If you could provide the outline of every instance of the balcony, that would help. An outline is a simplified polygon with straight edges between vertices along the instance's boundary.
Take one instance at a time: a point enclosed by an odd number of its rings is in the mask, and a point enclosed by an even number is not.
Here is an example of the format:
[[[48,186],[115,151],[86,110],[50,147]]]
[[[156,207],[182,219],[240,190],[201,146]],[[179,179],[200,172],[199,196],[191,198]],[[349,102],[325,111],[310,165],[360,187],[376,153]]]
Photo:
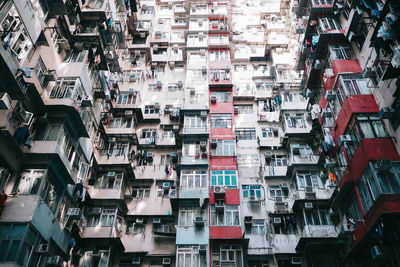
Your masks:
[[[229,68],[227,65],[226,69],[215,69],[209,70],[209,85],[215,87],[223,87],[225,86],[230,87],[232,86],[232,82],[231,73]]]
[[[176,141],[175,136],[173,132],[165,132],[158,138],[156,138],[156,142],[155,140],[156,146],[165,147],[175,147],[176,145]]]
[[[198,19],[190,19],[189,24],[189,32],[207,32],[208,30],[208,24],[206,19],[200,18]]]
[[[176,170],[172,170],[168,175],[166,172],[166,165],[156,164],[153,165],[141,166],[138,165],[134,167],[134,171],[135,179],[156,179],[154,178],[161,179],[170,179],[172,180],[177,178]]]
[[[314,165],[318,164],[319,158],[320,157],[317,153],[316,155],[309,146],[305,145],[292,144],[290,147],[291,151],[289,161],[289,166],[300,165]]]
[[[186,135],[195,135],[208,136],[209,134],[209,128],[207,127],[191,127],[187,126],[183,128],[183,134]]]
[[[191,156],[187,155],[183,155],[181,159],[181,165],[197,165],[195,166],[201,165],[205,166],[206,165],[208,166],[209,161],[208,156],[208,152],[206,151],[200,154]]]
[[[189,35],[187,37],[187,42],[186,44],[187,48],[207,48],[208,46],[208,38],[202,33],[198,34],[200,35],[193,35],[195,34]]]
[[[190,9],[190,15],[207,15],[209,13],[208,6],[206,5],[192,5]]]
[[[279,107],[272,98],[266,98],[268,99],[258,101],[258,107],[257,111],[258,119],[259,121],[274,122],[279,122],[280,120],[280,109]]]
[[[305,225],[302,230],[301,237],[302,238],[335,238],[338,236],[338,232],[336,230],[334,225]]]
[[[88,191],[91,199],[106,200],[123,200],[125,191],[124,180],[123,174],[113,172],[109,172],[97,178],[95,185],[90,187]]]
[[[210,34],[208,44],[210,48],[214,47],[216,48],[220,48],[224,47],[228,48],[230,44],[229,39],[229,35],[225,34]]]
[[[288,166],[265,166],[263,169],[263,173],[264,177],[272,178],[277,177],[283,177],[287,175]]]
[[[128,165],[130,164],[130,160],[128,158],[128,150],[119,153],[115,155],[113,152],[106,149],[102,149],[100,150],[96,150],[94,151],[94,155],[98,164],[101,165]]]
[[[209,31],[212,32],[228,32],[228,23],[227,19],[210,19],[209,22]]]
[[[168,49],[164,47],[163,48],[159,48],[158,45],[153,45],[153,47],[151,51],[151,60],[154,62],[167,62],[168,60]]]
[[[134,120],[132,117],[128,116],[114,116],[110,113],[103,113],[101,119],[102,122],[104,126],[106,134],[109,135],[129,135],[136,134],[134,130]]]
[[[107,17],[107,13],[111,11],[109,3],[106,1],[102,1],[90,0],[82,6],[81,10],[83,19],[86,20],[102,21],[106,21]]]
[[[271,241],[270,239],[270,244],[272,247],[272,253],[276,254],[279,253],[294,253],[296,250],[296,245],[298,244],[299,238],[297,235],[293,234],[274,234],[273,233]]]
[[[104,226],[100,227],[100,226],[91,227],[87,226],[81,236],[86,239],[120,239],[122,235],[122,226]]]
[[[152,39],[151,42],[154,43],[169,43],[170,39],[170,33],[168,32],[154,31],[152,35]]]
[[[84,24],[78,24],[78,25],[73,33],[74,39],[77,42],[90,42],[98,44],[100,43],[100,31],[98,25],[95,23],[88,23]]]
[[[140,92],[138,91],[134,91],[133,87],[132,89],[129,89],[129,91],[122,91],[121,89],[120,93],[117,97],[117,101],[112,101],[112,104],[113,108],[118,109],[139,109],[141,100],[140,102]]]

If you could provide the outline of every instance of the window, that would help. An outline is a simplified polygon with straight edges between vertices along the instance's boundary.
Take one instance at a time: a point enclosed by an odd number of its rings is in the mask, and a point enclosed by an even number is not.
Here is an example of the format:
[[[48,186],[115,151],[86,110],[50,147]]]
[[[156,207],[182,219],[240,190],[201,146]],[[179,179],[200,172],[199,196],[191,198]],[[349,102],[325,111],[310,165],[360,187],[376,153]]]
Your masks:
[[[206,254],[200,254],[199,251],[199,247],[197,246],[178,246],[177,251],[177,267],[206,267],[207,263]]]
[[[211,97],[215,96],[217,100],[217,102],[231,102],[231,92],[229,91],[211,91]]]
[[[392,168],[387,172],[379,172],[375,171],[376,175],[377,175],[377,179],[381,189],[381,192],[387,194],[396,194],[400,193],[400,166],[398,162],[392,162]]]
[[[121,173],[110,172],[104,175],[99,178],[98,179],[95,185],[95,188],[102,189],[113,189],[117,190],[121,189],[122,184],[123,174]]]
[[[63,124],[63,120],[51,120],[47,125],[45,124],[40,123],[41,127],[37,127],[37,129],[34,136],[34,140],[51,141],[57,141],[58,138],[62,136],[63,135],[59,133],[64,131]]]
[[[255,197],[261,198],[262,194],[262,190],[260,185],[242,185],[242,193],[244,198],[253,197],[257,196]]]
[[[255,140],[256,138],[256,133],[254,128],[237,128],[236,131],[236,140]]]
[[[304,210],[304,217],[305,225],[332,225],[332,224],[328,210],[323,208],[317,207],[315,209],[311,210]]]
[[[212,151],[211,151],[213,156],[234,156],[235,154],[235,149],[236,145],[235,140],[217,140],[217,147],[212,149]]]
[[[136,221],[128,221],[127,226],[127,234],[130,235],[134,235],[145,234],[146,226],[146,224],[139,224],[134,222]]]
[[[304,128],[306,127],[306,123],[304,118],[304,114],[300,113],[295,113],[297,114],[290,113],[292,114],[285,114],[285,116],[287,127],[292,128]]]
[[[253,114],[253,105],[234,105],[235,108],[238,108],[239,112],[239,114]]]
[[[215,205],[210,205],[211,210],[210,214],[211,218],[211,226],[238,226],[240,225],[239,218],[239,210],[238,206],[234,205],[225,205],[224,210],[216,210]]]
[[[296,175],[297,179],[297,183],[298,189],[304,189],[306,185],[307,186],[313,186],[313,181],[311,173],[307,172],[303,172],[305,173],[297,173]]]
[[[274,138],[279,137],[279,129],[277,128],[262,128],[262,138],[265,139]]]
[[[49,171],[42,191],[41,196],[44,201],[48,206],[53,213],[55,214],[60,200],[63,192],[63,188],[59,181],[55,178],[53,173]]]
[[[88,226],[93,227],[99,226],[104,227],[111,227],[115,225],[115,220],[117,213],[117,209],[112,207],[106,207],[101,209],[101,214],[97,215],[93,215],[90,217],[88,217]]]
[[[233,170],[226,170],[222,171],[211,171],[211,185],[214,186],[224,186],[237,187],[237,171]]]
[[[24,224],[0,224],[0,262],[13,262],[17,261],[20,266],[32,266],[36,264],[36,258],[33,254],[30,258],[30,256],[33,248],[37,242],[38,237],[37,233],[33,229],[33,228]]]
[[[128,118],[124,116],[116,116],[111,119],[107,126],[110,128],[132,128],[133,126],[133,118]]]
[[[280,197],[284,196],[283,192],[280,186],[271,185],[270,187],[269,185],[269,194],[271,198]]]
[[[215,267],[219,266],[238,267],[242,267],[242,257],[241,246],[239,245],[221,245],[218,252],[218,247],[214,248],[212,252],[212,266]]]
[[[204,145],[201,149],[200,142],[185,142],[183,145],[183,155],[186,156],[197,156],[199,157],[201,153],[205,153],[206,151],[206,146],[204,150]]]
[[[27,169],[22,172],[19,180],[16,184],[16,186],[13,191],[18,193],[21,194],[37,194],[38,192],[41,180],[44,175],[45,171],[44,169]]]
[[[352,201],[351,202],[349,207],[347,216],[349,219],[353,219],[356,222],[361,221],[363,217],[361,211],[357,197],[354,196]]]
[[[247,234],[260,235],[264,236],[266,232],[265,221],[263,220],[252,220],[252,224],[251,228],[247,231]]]
[[[132,197],[135,198],[146,198],[150,197],[150,187],[133,187],[132,190]]]
[[[363,138],[388,138],[388,134],[387,134],[385,126],[378,114],[355,114],[349,124],[348,129],[351,135],[355,140],[358,144]]]
[[[47,69],[41,57],[40,56],[37,63],[35,66],[34,70],[36,74],[38,80],[40,84],[43,89],[46,89],[48,84],[48,81],[46,81],[44,73],[48,70]]]
[[[20,20],[20,16],[17,11],[17,10],[13,4],[12,6],[2,22],[1,21],[0,29],[3,33],[4,37],[3,41],[4,43],[3,45],[5,50],[9,49],[12,55],[19,63],[23,63],[30,53],[33,47],[33,45],[25,28],[24,23]]]
[[[155,109],[154,105],[146,105],[145,107],[144,114],[159,114],[159,109]]]
[[[79,101],[83,99],[84,90],[83,89],[79,78],[62,78],[58,80],[57,81],[55,85],[52,89],[50,93],[50,98],[56,98],[60,99],[65,98],[72,99],[75,101]]]
[[[272,157],[268,158],[267,156],[266,160],[266,164],[269,166],[276,167],[284,166],[287,166],[287,159],[285,155],[272,155]]]
[[[352,49],[350,45],[334,44],[330,44],[329,47],[329,54],[328,58],[336,60],[337,59],[351,59],[355,58],[355,56]]]
[[[337,84],[336,91],[337,89],[338,94],[337,94],[340,105],[342,105],[345,99],[351,95],[367,95],[371,94],[371,90],[367,87],[367,83],[365,79],[363,78],[361,74],[347,74],[345,75],[340,75],[339,80]]]
[[[319,21],[319,25],[323,31],[332,30],[341,30],[341,26],[339,22],[332,18],[326,17],[324,18],[320,18]]]
[[[123,92],[119,95],[117,100],[117,104],[136,104],[137,98],[137,96],[138,92],[136,91],[134,92]]]
[[[210,79],[212,82],[227,81],[231,79],[229,70],[211,70],[209,71],[210,75]],[[229,101],[223,101],[226,102],[231,102]]]
[[[303,95],[298,92],[284,92],[282,96],[284,102],[301,102],[305,101]]]
[[[66,52],[66,55],[63,62],[68,63],[80,62],[84,62],[86,59],[86,55],[87,57],[88,50],[76,51],[75,51],[71,49]]]
[[[198,207],[189,207],[181,206],[179,209],[179,226],[193,226],[193,223],[197,216],[198,217],[203,217],[203,219],[206,219],[206,214],[207,214],[205,210],[202,210]]]
[[[181,173],[180,180],[181,178],[180,188],[183,189],[188,189],[207,188],[208,184],[207,183],[207,179],[208,179],[206,170],[182,170]]]
[[[213,50],[214,51],[210,51],[210,61],[226,61],[230,60],[229,50],[216,50],[218,51]]]
[[[271,214],[270,219],[270,223],[272,227],[272,233],[275,234],[295,234],[297,229],[297,219],[295,215],[288,215],[290,214],[285,215]],[[280,218],[281,223],[274,223],[274,218]]]
[[[232,128],[232,115],[230,114],[212,114],[210,115],[211,123],[211,128]]]

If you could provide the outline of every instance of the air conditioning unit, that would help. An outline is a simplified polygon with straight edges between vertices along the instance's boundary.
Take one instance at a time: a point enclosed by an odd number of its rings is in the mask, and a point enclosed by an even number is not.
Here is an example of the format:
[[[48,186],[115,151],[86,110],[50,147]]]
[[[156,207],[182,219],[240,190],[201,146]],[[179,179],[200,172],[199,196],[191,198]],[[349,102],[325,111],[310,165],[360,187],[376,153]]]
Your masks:
[[[212,139],[210,140],[211,148],[216,148],[217,146],[217,141],[218,143],[217,139]]]
[[[157,81],[157,88],[160,89],[162,88],[162,82],[161,81]]]
[[[291,264],[294,265],[301,265],[302,263],[302,259],[299,257],[292,257],[291,260]]]
[[[222,186],[214,186],[214,195],[224,195],[225,193],[225,188]]]
[[[164,265],[170,265],[171,263],[171,259],[169,258],[163,258],[162,263]]]
[[[281,224],[282,222],[281,218],[279,217],[274,217],[273,220],[273,224]]]
[[[283,190],[288,190],[289,188],[289,184],[286,182],[281,182],[281,184],[280,185]]]
[[[141,259],[136,257],[134,258],[132,258],[132,264],[135,265],[140,265],[141,263]]]
[[[194,223],[196,227],[203,227],[205,222],[204,221],[203,217],[198,216],[200,217],[195,217]]]
[[[153,45],[153,51],[158,51],[158,45]]]
[[[142,5],[142,9],[143,11],[147,10],[147,5],[145,4]]]
[[[194,89],[196,88],[190,88],[190,95],[195,95],[196,90]]]
[[[166,190],[170,188],[170,183],[168,182],[164,182],[163,185],[163,189]]]
[[[388,159],[379,159],[376,163],[376,167],[379,172],[388,171],[392,166],[392,162]]]
[[[238,106],[234,106],[234,113],[237,114],[239,113],[239,107]]]
[[[156,31],[155,34],[155,38],[157,39],[161,39],[162,33],[160,31]]]
[[[69,208],[67,211],[67,216],[73,217],[80,218],[82,214],[80,208]]]
[[[12,104],[12,100],[8,94],[9,93],[3,92],[1,92],[0,95],[0,109],[10,109]]]
[[[275,202],[278,203],[283,203],[283,197],[282,196],[278,196],[276,197],[275,198]]]
[[[113,172],[108,172],[107,175],[109,177],[115,177],[115,174],[117,173]]]
[[[144,32],[140,32],[140,38],[146,38],[146,33]],[[135,51],[139,51],[138,55],[139,54],[140,55],[140,51],[138,50]]]
[[[43,244],[39,244],[37,249],[37,253],[48,253],[49,251],[49,245],[46,243],[41,243]]]
[[[217,99],[217,97],[215,96],[211,96],[211,98],[210,98],[212,103],[216,103]]]
[[[143,224],[144,223],[144,219],[142,218],[136,218],[135,223],[138,224]]]
[[[379,114],[382,119],[392,119],[395,115],[395,109],[391,107],[385,107],[380,110]]]
[[[254,203],[255,202],[259,202],[261,200],[257,197],[259,196],[250,196],[249,198],[249,202],[253,202]]]
[[[207,249],[207,245],[199,245],[199,253],[202,254],[206,254]]]
[[[305,202],[304,204],[304,208],[307,209],[313,209],[313,203],[311,202]]]
[[[47,259],[47,266],[62,266],[62,265],[64,261],[60,256],[52,256]]]
[[[116,143],[116,138],[114,137],[115,138],[110,138],[109,141],[111,143]]]
[[[272,152],[268,151],[266,152],[265,152],[264,156],[265,154],[265,158],[272,158],[273,154]]]
[[[173,125],[172,131],[173,130],[175,132],[179,132],[180,126],[181,125]]]
[[[154,105],[154,109],[158,110],[159,108],[160,110],[160,103],[159,102],[155,102]]]
[[[130,118],[134,117],[133,116],[133,111],[131,110],[126,110],[125,113],[125,117]]]
[[[100,215],[102,212],[102,208],[99,208],[97,207],[92,209],[92,214],[95,215]]]
[[[373,259],[376,259],[382,256],[382,253],[380,248],[378,248],[380,247],[376,245],[372,247],[371,250],[371,255]]]
[[[160,224],[161,222],[161,218],[157,217],[159,218],[153,218],[153,224]]]
[[[207,111],[201,111],[200,115],[202,118],[206,118],[207,116]]]
[[[352,142],[352,139],[350,135],[340,135],[338,141],[340,147],[345,141],[348,144]]]
[[[177,84],[178,88],[182,88],[183,86],[183,82],[182,81],[178,81]]]
[[[46,81],[56,81],[57,79],[57,74],[55,70],[49,70],[45,72],[44,75]]]
[[[330,101],[335,99],[336,94],[331,90],[327,90],[325,94],[325,100]]]
[[[199,27],[202,27],[203,23],[203,20],[201,19],[199,19],[198,22]]]
[[[362,74],[363,78],[371,78],[375,77],[376,73],[376,68],[374,67],[367,67],[363,70]]]
[[[321,112],[321,116],[323,120],[324,119],[327,117],[328,117],[332,115],[331,109],[329,108],[322,108]]]

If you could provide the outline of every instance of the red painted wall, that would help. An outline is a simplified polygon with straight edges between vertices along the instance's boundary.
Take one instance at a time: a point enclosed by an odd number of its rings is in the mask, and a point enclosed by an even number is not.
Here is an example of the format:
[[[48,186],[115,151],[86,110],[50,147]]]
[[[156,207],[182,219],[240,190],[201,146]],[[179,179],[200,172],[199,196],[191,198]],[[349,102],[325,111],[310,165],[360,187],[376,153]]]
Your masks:
[[[240,226],[210,226],[209,231],[210,240],[211,239],[240,239],[242,236],[242,230]]]
[[[392,140],[388,138],[382,138],[380,139],[363,139],[357,148],[352,158],[352,160],[348,168],[348,172],[344,174],[338,186],[340,188],[342,188],[343,184],[350,181],[355,184],[359,181],[360,177],[368,163],[370,161],[381,159],[400,160],[400,156],[398,154],[394,144]]]
[[[238,189],[226,189],[225,198],[225,204],[228,205],[240,205],[240,190]],[[211,205],[215,204],[214,190],[212,188],[209,193],[209,202]],[[216,198],[219,199],[221,198]]]
[[[363,239],[365,235],[371,228],[383,213],[400,213],[400,194],[388,194],[386,195],[381,195],[370,209],[364,217],[364,222],[360,222],[357,226],[353,233],[352,238],[352,242],[353,248]]]
[[[211,170],[228,170],[226,169],[233,170],[237,170],[237,165],[236,156],[230,156],[232,157],[224,156],[211,156],[209,159],[209,165]]]
[[[211,139],[215,138],[217,139],[221,139],[232,140],[236,138],[232,128],[213,128],[211,129],[209,134]]]
[[[335,122],[334,130],[333,128],[332,132],[332,136],[337,145],[338,143],[338,139],[340,135],[343,135],[353,114],[356,113],[379,113],[379,108],[377,104],[373,95],[353,95],[350,97],[346,98],[342,106]]]

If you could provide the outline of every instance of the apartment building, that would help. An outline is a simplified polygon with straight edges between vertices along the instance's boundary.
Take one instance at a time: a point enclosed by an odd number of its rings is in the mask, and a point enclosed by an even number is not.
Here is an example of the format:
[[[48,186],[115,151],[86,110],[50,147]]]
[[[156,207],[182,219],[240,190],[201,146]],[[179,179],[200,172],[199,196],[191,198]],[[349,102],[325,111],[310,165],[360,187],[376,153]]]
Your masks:
[[[2,65],[0,79],[0,266],[178,266],[212,267],[361,266],[398,266],[400,259],[398,242],[399,146],[397,142],[400,113],[398,97],[399,44],[397,27],[400,5],[394,0],[379,1],[279,0],[247,1],[168,0],[2,0],[0,4],[0,55]]]

